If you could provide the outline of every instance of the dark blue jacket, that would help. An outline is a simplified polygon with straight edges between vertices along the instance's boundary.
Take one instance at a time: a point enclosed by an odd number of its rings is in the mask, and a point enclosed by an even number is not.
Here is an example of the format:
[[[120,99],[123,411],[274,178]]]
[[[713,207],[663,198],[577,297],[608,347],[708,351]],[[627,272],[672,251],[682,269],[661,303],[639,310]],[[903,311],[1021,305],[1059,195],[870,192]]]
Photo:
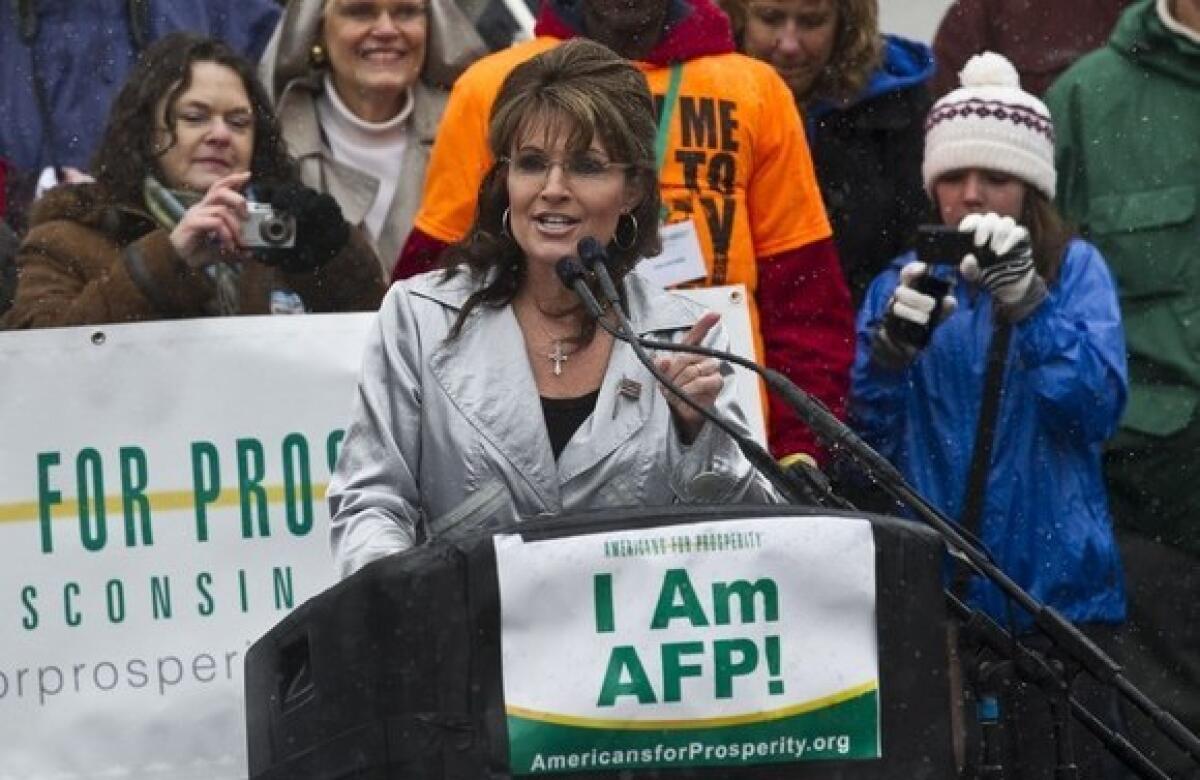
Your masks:
[[[131,70],[137,56],[127,0],[32,0],[37,30],[31,46],[24,41],[15,2],[0,2],[0,115],[0,157],[6,158],[17,168],[31,173],[50,165],[71,166],[85,171],[105,125],[110,105]],[[275,0],[148,0],[144,29],[144,45],[177,30],[220,38],[236,50],[256,62],[273,30],[281,9]],[[41,77],[53,126],[50,143],[43,143],[45,131],[35,95],[33,74],[35,69]]]
[[[926,45],[886,35],[884,58],[861,94],[844,106],[816,100],[804,108],[810,148],[844,272],[856,307],[872,279],[907,248],[917,225],[929,219],[930,206],[923,187],[920,169],[924,142],[924,122],[931,103],[927,85],[934,71],[933,56]]]
[[[1103,258],[1092,245],[1077,239],[1070,244],[1047,300],[1032,314],[1014,326],[998,416],[980,535],[1002,568],[1021,586],[1074,621],[1116,623],[1124,620],[1125,606],[1122,571],[1109,517],[1100,460],[1101,445],[1115,430],[1127,397],[1125,346],[1115,287]],[[956,276],[957,310],[935,330],[930,344],[907,369],[892,372],[870,361],[870,341],[896,286],[900,269],[915,256],[898,257],[871,285],[858,319],[856,358],[852,376],[851,421],[864,438],[895,464],[919,492],[953,519],[959,517],[972,454],[993,321],[990,295]],[[975,583],[970,599],[1002,622],[1007,618],[1004,602],[996,588]]]

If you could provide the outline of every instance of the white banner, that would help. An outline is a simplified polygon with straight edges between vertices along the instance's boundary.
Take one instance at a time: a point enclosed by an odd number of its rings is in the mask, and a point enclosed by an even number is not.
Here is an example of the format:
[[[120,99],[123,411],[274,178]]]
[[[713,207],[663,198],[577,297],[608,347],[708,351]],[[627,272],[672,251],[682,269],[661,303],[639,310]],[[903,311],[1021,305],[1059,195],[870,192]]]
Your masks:
[[[566,770],[745,765],[817,760],[869,759],[880,755],[873,529],[866,521],[817,517],[777,517],[702,523],[529,542],[514,534],[495,538],[501,605],[503,680],[513,773],[536,774]]]
[[[0,718],[0,778],[238,778],[246,775],[243,699],[243,654],[254,640],[289,611],[333,582],[323,493],[359,369],[362,338],[374,315],[212,319],[0,334],[1,389],[4,445],[0,455]]]
[[[763,365],[762,359],[756,355],[752,325],[746,291],[744,285],[736,284],[716,287],[679,289],[673,291],[687,296],[711,310],[721,314],[721,321],[730,338],[730,352]],[[738,396],[751,431],[762,446],[767,446],[766,421],[764,410],[764,384],[756,375],[745,369],[736,368]]]
[[[333,583],[324,492],[360,368],[361,345],[374,314],[213,319],[0,333],[0,665],[0,780],[63,780],[104,777],[214,780],[246,777],[243,695],[243,655],[251,643],[289,611]],[[745,302],[735,291],[697,291],[708,307],[722,311],[741,352],[751,350]],[[740,386],[753,416],[758,410],[755,384],[746,380]]]

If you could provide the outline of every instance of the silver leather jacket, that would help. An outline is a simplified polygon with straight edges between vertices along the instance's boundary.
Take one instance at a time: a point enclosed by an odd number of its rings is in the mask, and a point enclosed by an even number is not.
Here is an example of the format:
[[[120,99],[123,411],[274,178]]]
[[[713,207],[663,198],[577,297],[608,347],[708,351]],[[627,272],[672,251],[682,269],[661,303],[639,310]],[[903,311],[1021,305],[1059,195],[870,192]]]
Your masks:
[[[443,532],[472,513],[512,519],[618,506],[658,506],[676,503],[774,503],[781,500],[767,481],[752,468],[730,437],[708,423],[690,447],[680,443],[666,399],[627,343],[615,343],[593,413],[579,428],[555,462],[521,330],[511,309],[475,308],[456,340],[445,340],[464,301],[478,286],[465,272],[449,280],[437,271],[394,284],[384,301],[364,350],[364,363],[351,420],[328,492],[333,553],[343,577],[379,557],[412,547],[421,540]],[[631,322],[640,334],[678,341],[704,312],[700,306],[680,296],[657,289],[635,272],[624,280]],[[744,414],[736,402],[733,371],[727,367],[716,409],[748,434]],[[705,345],[726,350],[729,340],[719,323],[706,337]]]

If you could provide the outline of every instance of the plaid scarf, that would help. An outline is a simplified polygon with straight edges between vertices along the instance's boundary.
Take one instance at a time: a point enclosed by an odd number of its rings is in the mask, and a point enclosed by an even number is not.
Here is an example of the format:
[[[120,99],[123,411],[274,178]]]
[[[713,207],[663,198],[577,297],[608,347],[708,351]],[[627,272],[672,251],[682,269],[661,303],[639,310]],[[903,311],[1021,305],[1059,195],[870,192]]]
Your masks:
[[[182,219],[187,209],[199,202],[202,196],[189,191],[167,189],[151,176],[146,176],[143,185],[144,200],[149,213],[160,226],[170,233]],[[239,283],[241,267],[219,261],[205,266],[204,271],[214,283],[216,293],[206,307],[209,314],[216,316],[236,315],[239,311]]]

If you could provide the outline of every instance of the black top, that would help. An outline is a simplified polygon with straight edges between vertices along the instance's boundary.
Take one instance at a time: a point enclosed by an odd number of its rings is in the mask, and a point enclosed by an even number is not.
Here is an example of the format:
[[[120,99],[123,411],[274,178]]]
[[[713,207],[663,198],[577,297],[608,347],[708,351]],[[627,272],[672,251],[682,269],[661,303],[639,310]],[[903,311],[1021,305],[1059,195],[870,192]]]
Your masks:
[[[599,394],[598,390],[579,397],[562,399],[541,397],[541,401],[547,430],[555,460],[559,458],[560,453],[579,427],[593,412]]]

